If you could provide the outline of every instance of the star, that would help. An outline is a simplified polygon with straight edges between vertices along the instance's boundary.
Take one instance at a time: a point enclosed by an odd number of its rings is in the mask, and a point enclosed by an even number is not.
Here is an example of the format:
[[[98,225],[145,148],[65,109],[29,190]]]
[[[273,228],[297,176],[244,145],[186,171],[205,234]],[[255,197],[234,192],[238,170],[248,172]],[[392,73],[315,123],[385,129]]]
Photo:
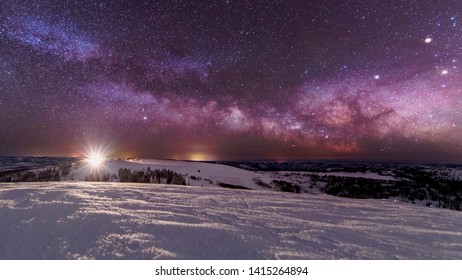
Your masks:
[[[211,158],[227,160],[238,159],[270,159],[276,155],[287,159],[336,158],[449,160],[462,162],[462,132],[452,128],[452,124],[462,125],[461,80],[460,1],[445,1],[444,5],[435,4],[434,0],[409,1],[391,0],[380,10],[371,0],[359,5],[343,0],[341,13],[321,0],[265,1],[200,1],[145,1],[142,9],[128,8],[114,0],[112,4],[79,5],[71,1],[43,0],[29,8],[26,1],[4,0],[0,14],[0,82],[2,90],[0,98],[0,155],[32,153],[70,155],[82,140],[101,138],[107,141],[116,139],[119,152],[134,151],[141,157],[174,157],[184,160],[199,145],[207,148]],[[380,147],[386,147],[387,153],[379,154]],[[416,145],[409,145],[408,139],[412,139]],[[291,142],[296,148],[286,149]],[[226,15],[226,20],[215,20]]]

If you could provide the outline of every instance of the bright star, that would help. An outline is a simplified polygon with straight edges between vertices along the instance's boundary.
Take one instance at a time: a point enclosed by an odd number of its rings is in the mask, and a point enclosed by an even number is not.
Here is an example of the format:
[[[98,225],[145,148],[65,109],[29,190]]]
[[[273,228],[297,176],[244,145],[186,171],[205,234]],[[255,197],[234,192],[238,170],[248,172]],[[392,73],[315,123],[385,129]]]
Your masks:
[[[87,165],[91,170],[95,171],[102,169],[106,160],[107,154],[107,149],[105,149],[94,147],[89,147],[86,153],[85,161]]]
[[[433,39],[430,37],[426,37],[428,38],[425,38],[424,42],[427,43],[431,43]]]
[[[90,166],[91,167],[96,169],[101,167],[104,162],[104,158],[102,155],[98,154],[91,154],[87,159],[87,161]]]

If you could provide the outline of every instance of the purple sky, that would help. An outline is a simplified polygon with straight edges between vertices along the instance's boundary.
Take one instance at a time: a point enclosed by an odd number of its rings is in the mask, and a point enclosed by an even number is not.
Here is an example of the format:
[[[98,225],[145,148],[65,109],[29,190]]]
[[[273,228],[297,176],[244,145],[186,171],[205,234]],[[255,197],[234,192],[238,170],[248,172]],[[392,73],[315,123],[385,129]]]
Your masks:
[[[6,0],[0,13],[0,155],[81,155],[89,144],[107,147],[113,156],[214,160],[219,159],[349,159],[447,161],[462,163],[462,1],[402,1],[396,0],[380,1],[159,1],[53,1],[28,1]]]

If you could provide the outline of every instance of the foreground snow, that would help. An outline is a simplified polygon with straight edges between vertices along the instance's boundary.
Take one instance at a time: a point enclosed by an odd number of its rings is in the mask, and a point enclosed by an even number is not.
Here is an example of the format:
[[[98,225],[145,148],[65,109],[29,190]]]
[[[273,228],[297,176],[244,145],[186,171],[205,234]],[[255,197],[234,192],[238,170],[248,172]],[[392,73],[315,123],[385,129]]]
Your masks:
[[[462,212],[420,207],[383,200],[357,200],[318,195],[296,194],[250,190],[246,191],[204,187],[109,183],[69,182],[41,183],[0,184],[0,259],[244,259],[428,259],[462,259]]]

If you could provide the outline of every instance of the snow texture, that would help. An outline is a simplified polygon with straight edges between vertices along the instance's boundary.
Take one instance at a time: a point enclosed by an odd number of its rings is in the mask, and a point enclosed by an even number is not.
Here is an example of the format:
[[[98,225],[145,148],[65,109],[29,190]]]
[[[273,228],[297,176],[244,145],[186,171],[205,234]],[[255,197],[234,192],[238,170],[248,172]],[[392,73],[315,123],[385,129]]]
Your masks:
[[[462,212],[397,203],[389,200],[358,200],[321,195],[298,194],[256,190],[232,190],[223,188],[122,183],[52,182],[46,183],[14,183],[0,184],[0,259],[462,259]]]

